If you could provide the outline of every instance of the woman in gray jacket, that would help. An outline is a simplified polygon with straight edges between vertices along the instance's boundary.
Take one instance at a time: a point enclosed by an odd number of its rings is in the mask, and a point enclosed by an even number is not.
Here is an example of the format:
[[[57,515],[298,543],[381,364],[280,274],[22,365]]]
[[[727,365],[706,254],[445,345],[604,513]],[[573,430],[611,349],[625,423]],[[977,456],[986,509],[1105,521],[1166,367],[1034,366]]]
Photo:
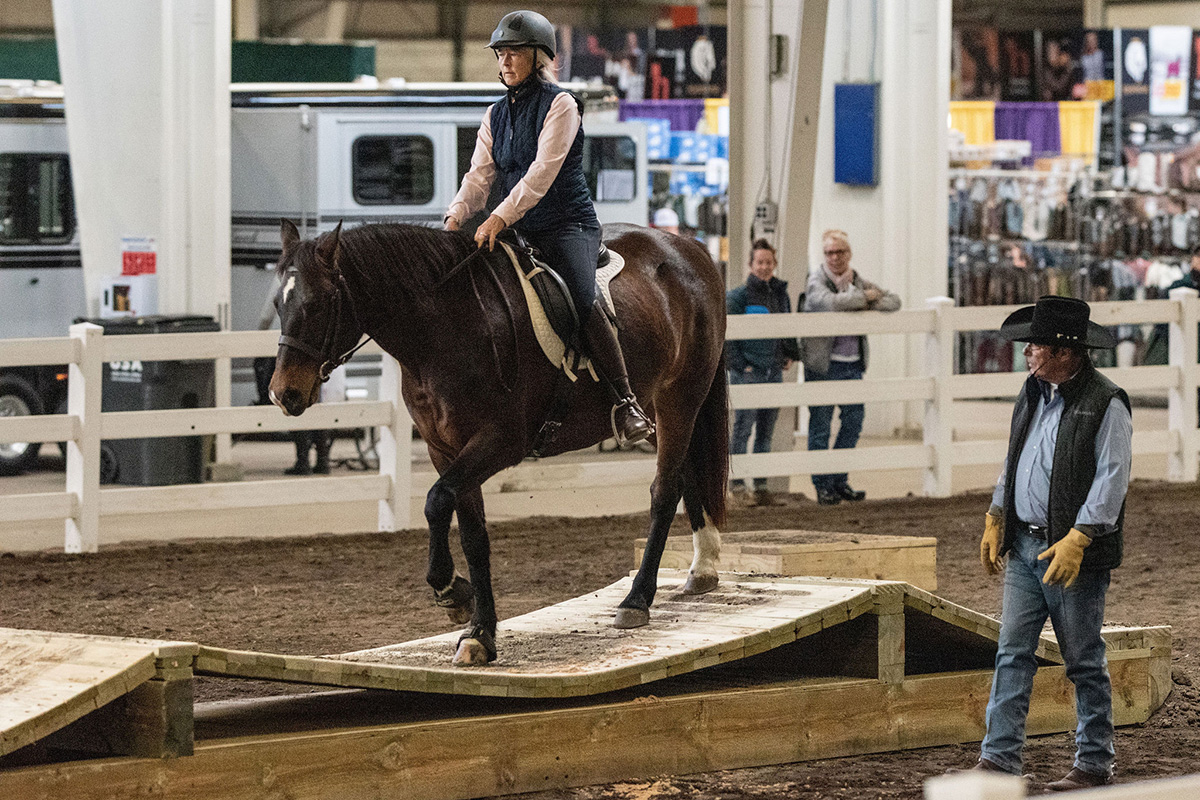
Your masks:
[[[810,275],[801,307],[804,312],[875,310],[889,312],[900,309],[900,297],[864,279],[850,267],[851,251],[846,232],[838,230],[827,230],[822,237],[824,261],[821,267]],[[865,335],[810,337],[801,341],[805,381],[836,380],[861,380],[867,366],[868,347]],[[846,473],[814,474],[812,478],[820,505],[834,505],[844,500],[857,501],[864,499],[866,493],[850,487]],[[862,429],[864,414],[863,403],[839,405],[839,431],[833,446],[836,450],[855,448]],[[810,406],[808,445],[810,451],[828,449],[831,434],[833,406]]]

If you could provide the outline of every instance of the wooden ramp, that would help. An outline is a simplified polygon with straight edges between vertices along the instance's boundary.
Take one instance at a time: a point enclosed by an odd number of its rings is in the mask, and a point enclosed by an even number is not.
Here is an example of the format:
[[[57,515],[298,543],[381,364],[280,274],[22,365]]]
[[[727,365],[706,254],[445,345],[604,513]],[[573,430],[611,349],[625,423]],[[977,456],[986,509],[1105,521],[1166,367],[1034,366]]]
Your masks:
[[[189,674],[198,649],[196,644],[43,632],[0,628],[0,757],[45,738],[79,719],[129,695],[145,695],[153,690],[147,684],[182,666]]]
[[[396,691],[340,691],[202,705],[195,709],[195,755],[178,758],[107,758],[55,763],[0,758],[0,797],[81,799],[137,796],[215,800],[273,796],[300,799],[366,797],[444,800],[513,793],[980,740],[1000,623],[901,582],[723,575],[719,591],[692,598],[679,593],[685,574],[663,571],[650,627],[622,632],[611,628],[612,613],[628,587],[628,578],[596,592],[501,623],[498,641],[502,658],[489,668],[451,669],[456,633],[365,651],[320,657],[265,655],[194,646],[196,673]],[[1170,628],[1105,628],[1117,726],[1144,722],[1170,691]],[[1054,638],[1044,636],[1028,724],[1030,735],[1070,730],[1075,726],[1073,693]],[[191,685],[181,669],[143,684]],[[78,729],[93,713],[54,735],[79,743]],[[0,699],[8,680],[0,666]]]

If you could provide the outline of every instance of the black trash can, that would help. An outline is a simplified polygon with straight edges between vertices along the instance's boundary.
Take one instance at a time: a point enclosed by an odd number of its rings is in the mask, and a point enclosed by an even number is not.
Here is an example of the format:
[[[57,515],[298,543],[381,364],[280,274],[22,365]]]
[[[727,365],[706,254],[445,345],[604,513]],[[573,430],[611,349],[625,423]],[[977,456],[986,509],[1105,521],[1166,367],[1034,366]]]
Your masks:
[[[215,371],[213,359],[182,361],[137,361],[104,363],[102,412],[214,407]],[[202,482],[204,478],[206,440],[212,437],[190,436],[158,438],[109,440],[102,442],[101,482],[138,485],[165,485]],[[103,327],[105,336],[118,335],[220,331],[220,326],[211,316],[153,316],[85,320]]]

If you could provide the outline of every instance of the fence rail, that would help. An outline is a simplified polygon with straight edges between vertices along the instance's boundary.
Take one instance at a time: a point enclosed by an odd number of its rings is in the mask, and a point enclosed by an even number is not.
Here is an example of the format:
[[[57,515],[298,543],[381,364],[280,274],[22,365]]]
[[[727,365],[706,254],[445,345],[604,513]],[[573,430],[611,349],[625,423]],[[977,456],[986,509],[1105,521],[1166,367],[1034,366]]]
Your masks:
[[[301,418],[286,417],[274,407],[229,407],[101,413],[102,369],[105,362],[218,359],[274,355],[278,333],[258,332],[104,336],[101,327],[84,323],[71,327],[69,338],[0,340],[0,367],[69,364],[69,401],[66,415],[0,418],[0,441],[67,441],[66,492],[0,496],[0,523],[65,520],[64,548],[69,552],[92,552],[98,548],[101,516],[280,506],[296,503],[374,501],[379,504],[379,529],[393,530],[410,525],[410,498],[425,493],[434,480],[433,474],[411,474],[411,422],[400,396],[399,365],[384,354],[378,401],[316,405]],[[952,409],[956,400],[1015,396],[1024,378],[1021,373],[954,375],[954,348],[960,331],[995,330],[1015,307],[954,307],[949,298],[932,298],[925,309],[886,314],[877,312],[734,316],[727,321],[729,340],[859,334],[922,335],[926,354],[925,374],[907,377],[787,384],[736,385],[729,388],[732,408],[790,407],[851,402],[921,402],[925,408],[922,443],[818,452],[803,451],[740,455],[733,458],[734,473],[744,477],[784,477],[825,471],[924,469],[926,495],[947,496],[954,466],[1001,464],[1007,448],[1004,440],[953,442]],[[100,488],[100,440],[366,427],[380,429],[378,474],[138,488]],[[1167,390],[1168,429],[1134,433],[1134,454],[1167,454],[1171,480],[1197,481],[1200,458],[1200,433],[1197,429],[1197,388],[1200,378],[1197,354],[1200,296],[1194,290],[1178,289],[1166,300],[1094,303],[1091,318],[1103,325],[1167,324],[1169,333],[1169,365],[1100,370],[1129,391]],[[649,482],[655,466],[651,460],[620,459],[588,464],[536,464],[499,478],[506,490],[565,489]]]

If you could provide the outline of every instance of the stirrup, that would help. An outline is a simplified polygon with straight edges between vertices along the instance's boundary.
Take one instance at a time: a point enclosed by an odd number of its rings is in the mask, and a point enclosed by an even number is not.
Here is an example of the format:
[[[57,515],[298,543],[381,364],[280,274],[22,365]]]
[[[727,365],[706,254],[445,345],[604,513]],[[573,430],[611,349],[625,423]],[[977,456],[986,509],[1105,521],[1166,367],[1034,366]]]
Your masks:
[[[656,431],[655,425],[642,410],[634,397],[630,396],[622,399],[613,406],[610,413],[610,420],[613,433],[618,445],[623,448],[629,445],[638,443],[646,439]],[[623,408],[627,409],[627,422],[631,419],[638,423],[638,427],[627,436],[625,427],[617,425],[617,414]]]

